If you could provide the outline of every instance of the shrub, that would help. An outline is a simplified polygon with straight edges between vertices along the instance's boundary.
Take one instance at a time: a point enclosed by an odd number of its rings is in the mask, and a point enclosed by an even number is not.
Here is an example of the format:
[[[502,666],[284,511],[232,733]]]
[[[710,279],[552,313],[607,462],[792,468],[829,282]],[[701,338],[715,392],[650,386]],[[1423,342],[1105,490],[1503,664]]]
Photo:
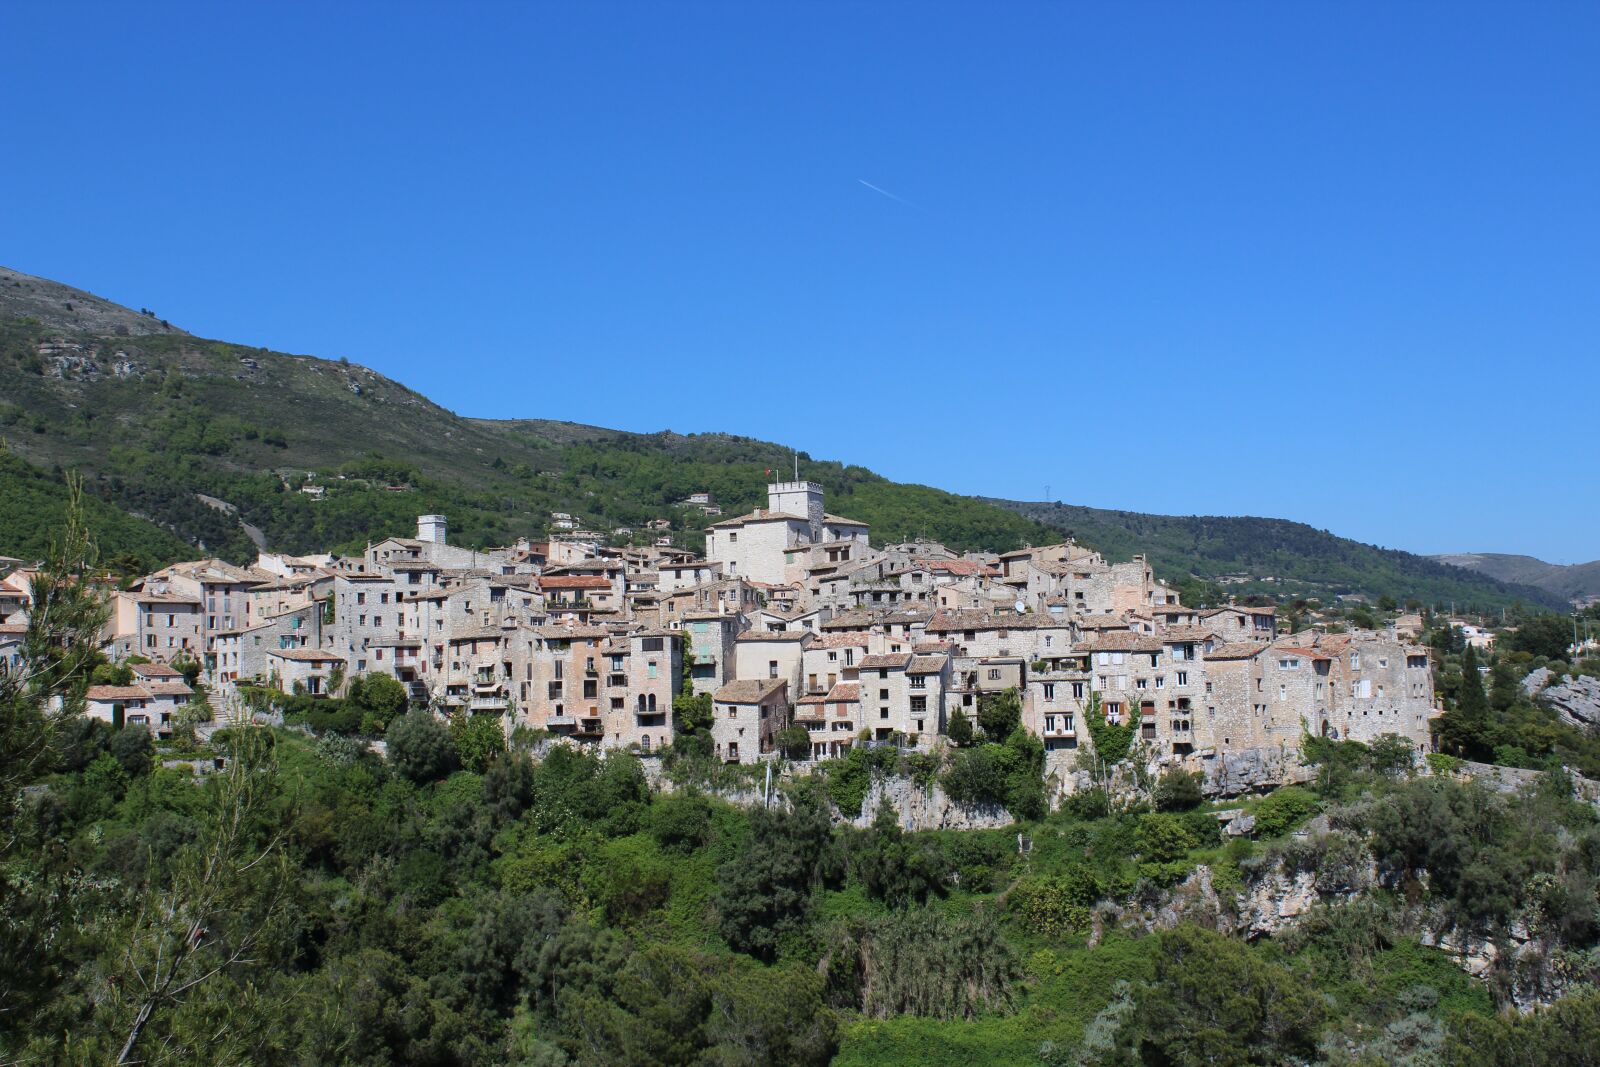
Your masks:
[[[418,710],[406,715],[390,726],[387,734],[389,758],[398,773],[419,784],[435,781],[448,775],[456,766],[457,756],[449,731],[430,711]]]
[[[1158,811],[1167,812],[1187,811],[1199,806],[1204,798],[1201,789],[1203,777],[1199,772],[1187,772],[1174,769],[1163,774],[1154,791],[1155,806]]]
[[[1058,875],[1026,877],[1012,888],[1006,898],[1008,909],[1028,931],[1048,938],[1061,939],[1088,929],[1093,905],[1108,894],[1108,886],[1094,870],[1082,864],[1074,864]]]
[[[1258,837],[1273,837],[1280,836],[1294,829],[1314,814],[1317,802],[1313,794],[1299,786],[1286,786],[1275,791],[1261,800],[1254,810],[1255,832]]]

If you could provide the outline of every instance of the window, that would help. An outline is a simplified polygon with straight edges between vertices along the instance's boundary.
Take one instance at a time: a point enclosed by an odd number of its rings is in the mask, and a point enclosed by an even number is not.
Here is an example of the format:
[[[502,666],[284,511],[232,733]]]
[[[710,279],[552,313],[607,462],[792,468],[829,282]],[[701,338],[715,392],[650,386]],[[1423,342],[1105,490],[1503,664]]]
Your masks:
[[[728,538],[730,543],[736,543],[738,538],[737,532],[730,531]]]
[[[1287,688],[1286,684],[1280,684],[1279,695],[1279,701],[1283,702],[1287,701]]]
[[[1136,678],[1135,683],[1136,690],[1145,690],[1148,686],[1148,679],[1142,678]]]
[[[356,594],[356,603],[359,605],[364,605],[366,601],[366,595],[363,591]],[[214,601],[213,606],[211,610],[214,610]]]
[[[1188,685],[1188,676],[1186,671],[1178,671],[1176,677],[1176,683],[1179,687]]]
[[[1074,699],[1082,701],[1084,694],[1084,682],[1072,682],[1072,694]]]
[[[1360,670],[1360,656],[1359,652],[1352,652],[1350,658],[1350,666],[1352,670]]]
[[[988,670],[987,676],[990,681],[999,681],[1001,677],[1001,671],[997,668],[992,668]]]
[[[1048,702],[1055,700],[1055,687],[1054,683],[1045,683],[1043,686],[1043,699]]]
[[[1279,660],[1279,667],[1283,670],[1295,670],[1299,668],[1300,662],[1298,658],[1287,658]]]
[[[909,680],[909,686],[913,689],[926,689],[926,675],[912,675]]]
[[[774,679],[778,678],[778,661],[769,661],[769,679]]]
[[[915,714],[921,714],[926,712],[927,700],[926,696],[913,696],[910,701],[910,710]]]
[[[889,691],[886,689],[879,689],[879,700],[889,700]]]

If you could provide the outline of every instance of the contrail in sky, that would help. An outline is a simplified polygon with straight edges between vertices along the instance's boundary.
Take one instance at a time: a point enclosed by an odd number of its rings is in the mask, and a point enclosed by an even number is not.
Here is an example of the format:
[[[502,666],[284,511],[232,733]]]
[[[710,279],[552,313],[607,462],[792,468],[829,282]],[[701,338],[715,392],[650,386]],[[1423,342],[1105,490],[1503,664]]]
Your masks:
[[[890,199],[909,207],[916,206],[902,198],[863,179],[858,178],[858,182],[869,189],[874,191]]]

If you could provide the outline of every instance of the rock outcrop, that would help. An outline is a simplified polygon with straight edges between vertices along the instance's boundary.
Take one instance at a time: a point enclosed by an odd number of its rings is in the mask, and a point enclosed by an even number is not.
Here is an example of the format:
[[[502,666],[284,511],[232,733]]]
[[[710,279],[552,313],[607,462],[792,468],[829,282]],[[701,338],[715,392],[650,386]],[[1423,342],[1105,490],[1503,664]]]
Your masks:
[[[887,804],[896,812],[901,828],[907,831],[996,829],[1011,825],[1016,821],[1003,806],[990,804],[967,804],[951,800],[937,784],[924,786],[910,778],[874,778],[863,803],[860,815],[850,821],[859,828],[871,825],[881,807]]]
[[[1539,668],[1530,673],[1523,681],[1522,688],[1538,702],[1557,711],[1563,722],[1583,728],[1600,727],[1600,679],[1586,676],[1565,677],[1557,682],[1549,669]]]
[[[1281,748],[1251,748],[1237,751],[1196,757],[1198,767],[1204,775],[1202,790],[1207,797],[1231,797],[1306,781],[1313,776],[1312,770],[1301,764],[1295,751]]]

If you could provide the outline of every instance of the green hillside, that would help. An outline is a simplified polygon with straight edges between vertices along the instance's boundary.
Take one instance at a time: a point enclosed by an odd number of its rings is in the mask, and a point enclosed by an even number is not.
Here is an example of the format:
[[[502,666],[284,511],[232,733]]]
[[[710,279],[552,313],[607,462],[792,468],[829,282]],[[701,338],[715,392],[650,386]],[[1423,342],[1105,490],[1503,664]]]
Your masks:
[[[1530,556],[1493,553],[1459,553],[1430,557],[1440,562],[1477,572],[1503,582],[1536,586],[1566,600],[1575,601],[1600,595],[1600,560],[1568,565],[1551,564]]]
[[[764,501],[765,470],[791,461],[785,447],[727,435],[635,434],[538,419],[501,422],[463,418],[365,367],[192,337],[171,327],[140,335],[138,313],[100,303],[94,323],[116,322],[113,334],[64,328],[86,295],[43,280],[0,273],[0,429],[14,457],[0,472],[0,492],[38,491],[57,467],[82,470],[92,494],[115,509],[150,520],[132,527],[101,522],[107,554],[138,555],[148,565],[202,549],[238,561],[256,552],[239,519],[261,528],[270,547],[290,551],[357,550],[369,539],[411,531],[417,513],[446,512],[455,542],[479,546],[544,535],[551,511],[567,511],[602,533],[663,517],[671,519],[676,543],[701,546],[705,516],[674,505],[696,490],[711,490],[730,515]],[[878,536],[894,539],[925,534],[961,548],[1005,549],[1051,536],[1046,528],[991,505],[925,487],[894,484],[867,470],[800,455],[800,474],[827,484],[830,509],[870,522]],[[33,520],[10,515],[0,519],[0,551],[33,552]],[[235,516],[204,503],[202,494],[236,506]],[[310,480],[325,490],[319,501],[297,490]],[[49,324],[38,315],[41,305],[62,308]]]
[[[631,433],[549,420],[492,421],[462,417],[364,366],[193,337],[164,321],[53,282],[0,269],[0,432],[10,452],[0,471],[0,515],[0,554],[35,555],[64,495],[59,469],[79,469],[99,504],[92,515],[106,554],[131,571],[202,551],[243,562],[256,553],[240,519],[260,529],[271,549],[357,551],[370,539],[411,532],[418,513],[445,512],[455,542],[481,547],[544,534],[552,511],[568,512],[602,534],[627,526],[638,541],[648,519],[670,518],[676,543],[699,549],[706,517],[676,504],[695,491],[711,491],[728,515],[764,503],[767,468],[788,469],[792,454],[786,446],[723,434]],[[1168,579],[1250,574],[1243,591],[1322,596],[1346,591],[1497,608],[1517,601],[1559,607],[1559,598],[1401,552],[1373,548],[1291,522],[1245,518],[1183,518],[979,499],[889,481],[867,469],[799,454],[799,474],[827,486],[829,510],[868,522],[880,541],[928,536],[960,549],[1004,550],[1058,539],[1064,531],[1117,559],[1143,550]],[[323,487],[321,500],[297,491],[306,483]],[[209,505],[202,495],[234,505],[236,514]]]
[[[1176,580],[1192,575],[1200,579],[1247,578],[1228,587],[1237,592],[1325,599],[1341,594],[1390,595],[1401,601],[1413,599],[1429,604],[1455,604],[1458,609],[1495,608],[1519,603],[1561,609],[1563,601],[1545,589],[1508,583],[1407,552],[1368,545],[1293,521],[1250,517],[1170,516],[1108,510],[1050,502],[989,501],[1076,538],[1119,560],[1144,552],[1159,574]]]

